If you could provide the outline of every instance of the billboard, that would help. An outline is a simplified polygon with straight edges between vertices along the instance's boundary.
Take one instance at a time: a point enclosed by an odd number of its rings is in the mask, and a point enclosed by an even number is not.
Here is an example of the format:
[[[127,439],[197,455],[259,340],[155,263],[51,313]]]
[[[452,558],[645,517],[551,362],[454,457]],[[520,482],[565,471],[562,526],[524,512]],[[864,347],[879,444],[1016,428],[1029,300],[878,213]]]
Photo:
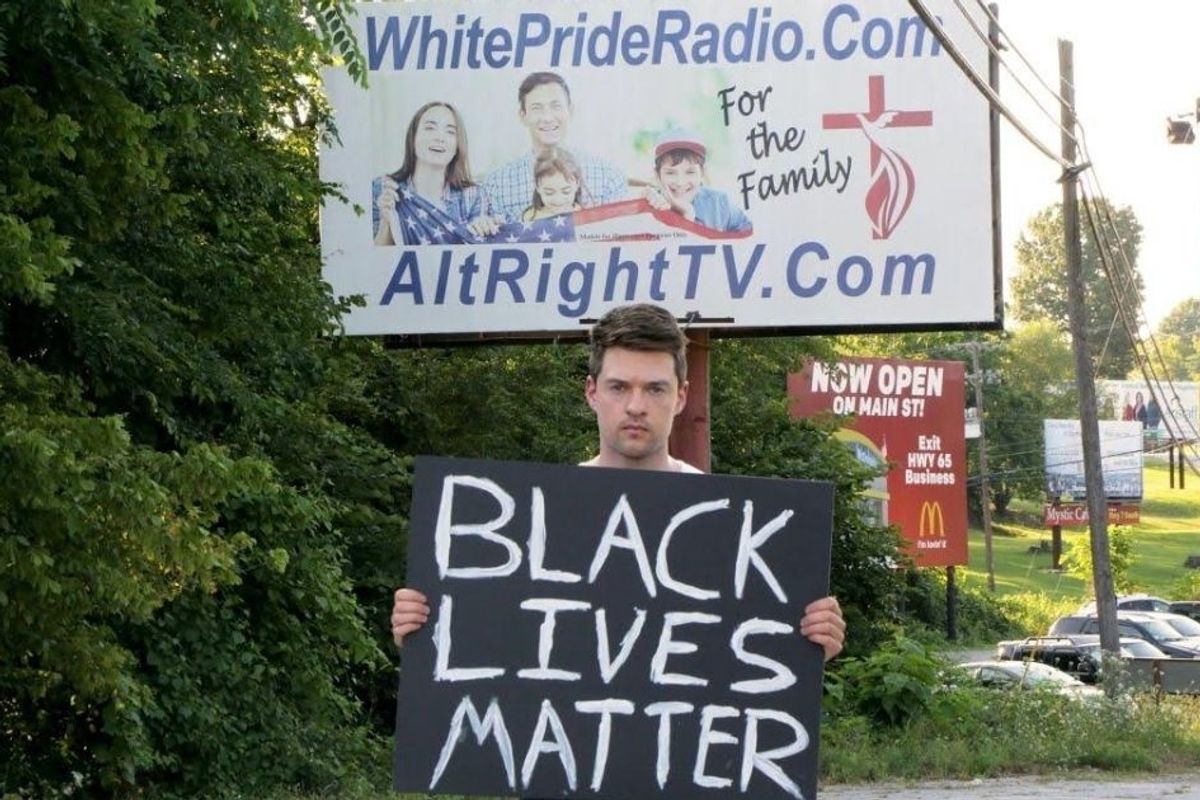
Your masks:
[[[999,318],[989,108],[910,8],[883,0],[732,3],[704,0],[607,1],[532,7],[516,0],[461,2],[364,3],[352,20],[367,64],[369,89],[354,84],[343,67],[328,70],[324,81],[339,135],[321,151],[321,175],[349,199],[326,201],[321,221],[324,276],[337,295],[365,298],[346,318],[347,333],[441,336],[578,333],[612,306],[640,300],[657,303],[710,329],[884,329],[995,326]],[[978,70],[986,75],[987,51],[950,0],[929,3]]]
[[[854,416],[837,435],[863,463],[873,467],[891,463],[891,468],[863,493],[882,524],[895,524],[908,544],[908,552],[917,566],[946,566],[967,564],[966,452],[964,414],[964,368],[961,362],[852,358],[829,364],[813,362],[802,372],[788,375],[788,392],[792,416],[803,417],[825,412]]]
[[[1142,476],[1143,466],[1143,427],[1140,421],[1123,421],[1099,420],[1101,459],[1105,496],[1110,499],[1141,500],[1143,492]],[[1048,495],[1053,498],[1066,499],[1078,499],[1086,497],[1080,420],[1045,419],[1044,423],[1045,469]]]
[[[1151,442],[1170,439],[1173,433],[1176,438],[1191,439],[1200,438],[1200,383],[1180,381],[1155,383],[1153,392],[1148,382],[1135,380],[1099,380],[1096,385],[1101,419],[1138,422],[1142,424],[1144,435]]]

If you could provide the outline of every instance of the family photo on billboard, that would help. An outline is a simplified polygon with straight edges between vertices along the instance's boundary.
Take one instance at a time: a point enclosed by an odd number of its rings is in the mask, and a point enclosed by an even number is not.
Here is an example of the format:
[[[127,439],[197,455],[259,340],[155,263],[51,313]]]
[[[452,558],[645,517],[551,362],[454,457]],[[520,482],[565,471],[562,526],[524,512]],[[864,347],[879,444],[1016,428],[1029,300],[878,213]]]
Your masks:
[[[374,244],[382,246],[630,239],[696,235],[706,238],[742,238],[752,233],[751,219],[728,194],[707,184],[708,146],[696,130],[663,120],[643,175],[627,175],[613,160],[571,147],[569,137],[574,109],[570,86],[561,74],[547,70],[529,73],[514,91],[516,120],[528,130],[529,147],[516,158],[478,173],[472,172],[468,128],[463,111],[445,100],[430,100],[419,107],[407,124],[400,168],[371,180],[371,201]],[[659,225],[631,233],[627,217],[651,216]],[[587,209],[590,214],[572,216]]]

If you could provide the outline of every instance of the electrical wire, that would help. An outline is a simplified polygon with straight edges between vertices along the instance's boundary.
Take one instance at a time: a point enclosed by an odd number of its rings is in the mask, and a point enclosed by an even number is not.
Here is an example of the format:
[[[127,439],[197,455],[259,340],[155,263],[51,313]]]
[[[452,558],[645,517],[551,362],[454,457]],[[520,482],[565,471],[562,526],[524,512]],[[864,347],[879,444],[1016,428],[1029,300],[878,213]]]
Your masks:
[[[928,10],[921,0],[908,0],[910,5],[939,42],[947,53],[977,90],[987,98],[992,108],[1003,116],[1038,150],[1065,169],[1069,169],[1073,166],[1039,140],[1016,116],[1001,100],[997,94],[988,84],[971,66],[937,20]]]
[[[1033,103],[1061,134],[1064,134],[1078,145],[1075,134],[1063,127],[1056,115],[1044,106],[1032,89],[1028,87],[1017,72],[1008,62],[1003,55],[1003,51],[983,29],[963,4],[963,0],[953,0],[956,6],[978,38],[982,41],[992,55],[1013,80],[1025,93]],[[1046,84],[1023,56],[1022,61],[1045,88]],[[994,16],[988,12],[988,17],[997,32],[1001,30]],[[1052,96],[1057,97],[1052,90]]]
[[[1111,204],[1106,200],[1101,204],[1095,197],[1091,197],[1085,180],[1083,187],[1084,209],[1101,257],[1101,263],[1110,286],[1118,313],[1133,348],[1143,377],[1152,396],[1162,394],[1161,385],[1162,381],[1148,352],[1139,352],[1139,348],[1146,350],[1145,344],[1140,335],[1140,322],[1130,319],[1133,312],[1127,310],[1126,292],[1132,289],[1140,297],[1140,291],[1137,284],[1136,273],[1120,245],[1119,232],[1110,214],[1108,220],[1117,240],[1117,251],[1121,253],[1125,268],[1124,279],[1119,275],[1113,275],[1117,271],[1113,243],[1109,240],[1107,232],[1098,222],[1100,211],[1109,212]],[[1159,404],[1164,413],[1164,422],[1173,438],[1185,440],[1184,432],[1175,417],[1174,408],[1164,394]],[[1169,373],[1159,351],[1160,362],[1164,373]],[[1172,382],[1172,392],[1174,400],[1181,402]],[[1185,420],[1192,428],[1193,435],[1198,435],[1195,427],[1185,416]]]

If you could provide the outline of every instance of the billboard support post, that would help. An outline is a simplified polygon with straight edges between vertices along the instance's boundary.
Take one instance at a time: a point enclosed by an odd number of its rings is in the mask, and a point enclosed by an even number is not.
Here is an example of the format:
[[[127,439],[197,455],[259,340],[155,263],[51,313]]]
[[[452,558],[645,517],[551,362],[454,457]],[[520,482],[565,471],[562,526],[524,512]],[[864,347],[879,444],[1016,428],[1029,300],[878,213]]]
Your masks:
[[[710,335],[708,329],[687,331],[688,343],[687,358],[688,398],[684,408],[677,417],[669,440],[669,449],[673,456],[686,462],[707,473],[711,471],[710,416],[710,383],[709,376],[710,354]]]
[[[956,624],[957,610],[957,599],[956,570],[954,565],[948,565],[946,569],[947,584],[946,593],[946,606],[947,610],[946,631],[947,639],[954,642],[957,638],[957,628]]]
[[[1168,447],[1169,473],[1169,488],[1174,489],[1175,487],[1175,447],[1174,440],[1173,438]]]

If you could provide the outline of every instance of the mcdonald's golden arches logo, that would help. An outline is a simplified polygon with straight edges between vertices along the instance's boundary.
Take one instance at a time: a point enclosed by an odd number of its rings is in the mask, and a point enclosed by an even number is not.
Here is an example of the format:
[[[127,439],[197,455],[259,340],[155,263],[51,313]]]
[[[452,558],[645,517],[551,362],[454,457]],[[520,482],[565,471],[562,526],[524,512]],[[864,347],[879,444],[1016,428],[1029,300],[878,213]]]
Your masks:
[[[940,501],[924,501],[921,505],[918,524],[918,532],[919,538],[945,538],[945,528],[943,512]]]

